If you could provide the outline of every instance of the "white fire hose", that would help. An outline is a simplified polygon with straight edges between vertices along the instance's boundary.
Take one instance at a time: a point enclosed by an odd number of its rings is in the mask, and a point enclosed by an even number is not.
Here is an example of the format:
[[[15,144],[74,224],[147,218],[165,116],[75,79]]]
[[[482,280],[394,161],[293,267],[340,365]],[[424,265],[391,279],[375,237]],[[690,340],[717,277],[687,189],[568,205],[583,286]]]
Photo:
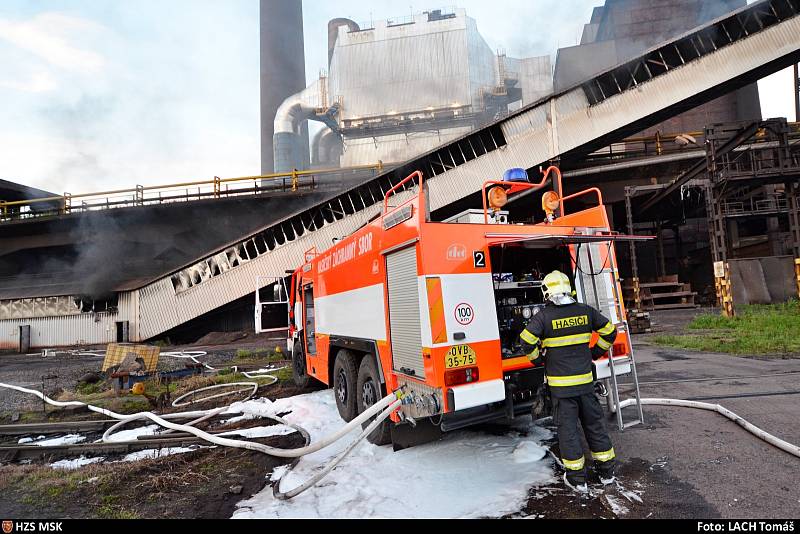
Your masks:
[[[252,450],[273,456],[284,458],[298,458],[318,451],[332,444],[380,412],[377,418],[338,456],[321,471],[309,480],[291,491],[283,493],[278,490],[282,477],[276,481],[273,490],[276,498],[283,499],[293,498],[316,484],[325,476],[368,435],[400,406],[401,401],[395,393],[388,395],[373,405],[334,433],[313,444],[310,443],[310,436],[306,430],[277,416],[265,416],[281,424],[292,428],[305,437],[306,445],[296,449],[284,449],[267,446],[259,443],[227,438],[210,434],[191,425],[223,412],[230,406],[209,410],[167,414],[160,416],[150,412],[143,412],[131,415],[119,414],[109,410],[77,401],[56,401],[38,391],[10,384],[0,383],[0,387],[36,396],[55,407],[86,406],[89,410],[121,421],[104,432],[103,440],[107,440],[114,430],[123,424],[136,420],[147,419],[167,429],[188,433],[215,445]],[[200,417],[186,424],[176,424],[167,420],[188,417]],[[296,465],[295,461],[286,472]]]
[[[733,421],[746,430],[757,437],[786,452],[796,457],[800,457],[800,447],[785,441],[775,436],[752,424],[733,412],[718,404],[713,404],[694,401],[662,398],[644,398],[640,399],[642,405],[674,406],[701,409],[716,412]],[[619,408],[621,409],[635,404],[635,399],[629,399],[619,403]]]
[[[78,401],[57,401],[49,398],[41,392],[15,385],[0,383],[0,387],[34,395],[55,407],[85,406],[92,411],[120,421],[104,431],[101,441],[106,442],[121,427],[135,420],[147,419],[167,429],[162,435],[175,431],[186,432],[215,445],[251,450],[278,457],[295,459],[273,486],[274,497],[282,500],[291,499],[315,485],[348,455],[367,436],[395,411],[402,404],[398,394],[393,393],[380,400],[334,433],[313,444],[309,433],[301,427],[274,415],[269,415],[265,417],[295,430],[303,436],[305,443],[303,447],[292,449],[270,447],[259,443],[215,436],[194,427],[194,425],[227,411],[230,405],[214,409],[158,415],[148,412],[125,415]],[[300,457],[316,452],[331,445],[380,412],[374,421],[341,453],[311,479],[288,492],[280,492],[281,479],[298,463]],[[245,400],[255,395],[259,387],[258,382],[237,382],[210,386],[197,389],[180,396],[172,402],[173,407],[180,407],[230,395],[253,389]],[[208,353],[202,351],[161,352],[162,356],[189,359],[211,371],[218,372],[215,368],[196,359]],[[234,371],[252,379],[267,378],[273,380],[266,385],[275,384],[279,379],[270,373],[283,369],[262,369],[250,372],[239,371],[234,365]],[[246,388],[182,402],[186,398],[203,391],[233,386],[247,386]],[[195,418],[187,423],[181,424],[172,423],[167,419],[181,419]]]

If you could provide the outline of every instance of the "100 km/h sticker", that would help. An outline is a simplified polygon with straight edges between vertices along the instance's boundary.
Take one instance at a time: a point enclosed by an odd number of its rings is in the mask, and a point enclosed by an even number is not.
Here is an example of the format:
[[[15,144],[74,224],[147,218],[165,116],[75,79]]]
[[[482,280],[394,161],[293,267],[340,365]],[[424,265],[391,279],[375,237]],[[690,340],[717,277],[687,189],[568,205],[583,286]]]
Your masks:
[[[458,345],[450,348],[445,357],[446,368],[449,369],[462,367],[476,365],[477,360],[475,351],[468,345]]]
[[[461,303],[455,308],[454,313],[456,321],[460,324],[465,326],[471,324],[475,317],[475,313],[473,308],[470,304],[466,303]]]

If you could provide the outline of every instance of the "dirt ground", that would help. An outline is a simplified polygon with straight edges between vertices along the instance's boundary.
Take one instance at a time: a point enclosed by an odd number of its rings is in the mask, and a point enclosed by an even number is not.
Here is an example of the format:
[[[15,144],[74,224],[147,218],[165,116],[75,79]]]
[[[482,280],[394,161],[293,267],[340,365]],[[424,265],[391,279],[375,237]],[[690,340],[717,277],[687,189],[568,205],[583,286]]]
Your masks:
[[[71,471],[54,470],[48,466],[5,466],[0,468],[0,509],[4,517],[20,519],[68,518],[226,518],[231,516],[238,502],[262,490],[267,482],[267,477],[275,467],[286,464],[286,460],[251,451],[226,448],[205,448],[191,452],[127,463],[90,465]],[[287,447],[300,447],[304,443],[298,433],[275,440],[259,440],[266,444]]]

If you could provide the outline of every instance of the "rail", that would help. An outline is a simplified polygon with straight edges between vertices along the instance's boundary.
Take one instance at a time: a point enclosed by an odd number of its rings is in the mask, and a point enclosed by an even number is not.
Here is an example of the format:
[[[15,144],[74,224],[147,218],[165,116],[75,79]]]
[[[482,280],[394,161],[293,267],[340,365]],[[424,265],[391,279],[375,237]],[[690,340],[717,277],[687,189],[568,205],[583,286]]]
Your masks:
[[[392,187],[385,193],[383,201],[383,215],[385,216],[388,212],[389,204],[388,206],[389,197],[394,195],[398,190],[402,188],[405,190],[405,184],[417,178],[420,189],[420,196],[423,195],[422,187],[423,183],[423,174],[419,171],[415,171],[397,184]]]
[[[361,171],[384,171],[384,163],[379,161],[378,163],[344,168],[298,171],[263,175],[228,178],[215,177],[210,180],[191,181],[164,185],[138,186],[131,188],[89,193],[73,194],[15,201],[0,201],[0,221],[11,220],[71,213],[71,212],[189,201],[280,191],[296,191],[302,188],[317,188],[317,177],[340,174],[344,175]],[[73,204],[77,200],[83,200],[80,205]],[[245,187],[240,186],[247,182],[253,182]]]

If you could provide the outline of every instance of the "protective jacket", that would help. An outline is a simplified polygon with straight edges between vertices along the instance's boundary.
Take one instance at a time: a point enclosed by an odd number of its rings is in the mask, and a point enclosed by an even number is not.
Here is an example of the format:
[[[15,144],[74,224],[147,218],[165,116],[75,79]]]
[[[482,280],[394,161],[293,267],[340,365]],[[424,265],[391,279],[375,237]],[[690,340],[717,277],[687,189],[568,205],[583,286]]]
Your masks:
[[[540,346],[546,350],[545,368],[547,383],[553,396],[560,398],[573,397],[593,392],[592,360],[604,355],[612,345],[617,335],[616,327],[604,316],[594,308],[581,303],[575,303],[559,306],[550,303],[532,318],[520,335],[524,347],[528,352],[532,360],[540,356]],[[589,348],[593,332],[597,332],[599,336],[596,346]]]

